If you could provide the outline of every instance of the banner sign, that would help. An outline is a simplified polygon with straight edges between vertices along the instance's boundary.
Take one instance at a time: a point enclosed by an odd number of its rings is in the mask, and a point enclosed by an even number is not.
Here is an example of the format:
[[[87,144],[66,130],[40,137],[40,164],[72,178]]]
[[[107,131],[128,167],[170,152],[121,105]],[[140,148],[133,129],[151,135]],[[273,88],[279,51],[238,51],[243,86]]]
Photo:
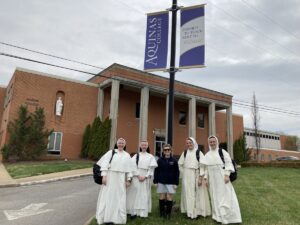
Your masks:
[[[161,70],[165,70],[167,65],[168,45],[168,37],[169,15],[169,11],[159,12],[155,13],[147,14],[147,19],[146,42],[145,51],[144,66],[144,70],[150,71]]]
[[[181,9],[181,14],[180,45],[180,51],[179,68],[187,68],[204,67],[205,59],[204,24],[204,5],[196,5],[198,6],[187,7]]]

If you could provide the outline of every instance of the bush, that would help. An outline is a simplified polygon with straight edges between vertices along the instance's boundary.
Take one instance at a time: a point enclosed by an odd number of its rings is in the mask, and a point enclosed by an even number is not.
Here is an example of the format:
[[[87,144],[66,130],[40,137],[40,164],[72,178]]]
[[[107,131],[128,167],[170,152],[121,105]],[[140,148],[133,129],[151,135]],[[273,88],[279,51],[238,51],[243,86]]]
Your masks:
[[[99,117],[96,117],[93,122],[92,127],[91,125],[87,125],[86,129],[83,136],[81,155],[83,157],[87,157],[91,159],[96,160],[98,159],[104,154],[108,151],[110,142],[111,121],[108,117],[102,122]]]
[[[6,144],[2,147],[1,152],[4,160],[7,161],[9,160],[10,153],[10,149],[9,148]]]
[[[88,151],[89,145],[88,147],[89,142],[89,138],[91,134],[91,128],[90,124],[88,124],[85,129],[83,136],[82,146],[81,151],[81,157],[83,158],[87,158],[88,156]]]
[[[233,147],[234,155],[234,159],[239,165],[241,162],[248,161],[250,158],[250,153],[249,149],[246,148],[246,140],[244,135],[241,135],[234,143]]]
[[[44,112],[43,108],[37,108],[33,114],[28,112],[27,106],[21,105],[18,112],[18,118],[10,122],[8,126],[9,137],[8,144],[1,150],[4,154],[4,159],[8,160],[12,157],[21,160],[37,159],[46,149],[47,147],[47,139],[50,133],[45,127],[45,119]]]

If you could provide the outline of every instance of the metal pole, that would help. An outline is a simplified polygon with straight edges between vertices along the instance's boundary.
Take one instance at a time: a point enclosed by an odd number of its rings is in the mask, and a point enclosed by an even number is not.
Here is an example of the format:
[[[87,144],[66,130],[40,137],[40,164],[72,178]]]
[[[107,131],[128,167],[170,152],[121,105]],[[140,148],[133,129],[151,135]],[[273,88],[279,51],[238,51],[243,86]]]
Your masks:
[[[173,125],[174,105],[174,83],[176,70],[175,68],[175,64],[176,44],[176,32],[177,12],[178,9],[177,4],[177,0],[173,0],[171,11],[172,11],[172,20],[171,41],[171,45],[170,66],[170,72],[169,91],[169,95],[168,116],[168,136],[167,140],[168,144],[173,144]]]

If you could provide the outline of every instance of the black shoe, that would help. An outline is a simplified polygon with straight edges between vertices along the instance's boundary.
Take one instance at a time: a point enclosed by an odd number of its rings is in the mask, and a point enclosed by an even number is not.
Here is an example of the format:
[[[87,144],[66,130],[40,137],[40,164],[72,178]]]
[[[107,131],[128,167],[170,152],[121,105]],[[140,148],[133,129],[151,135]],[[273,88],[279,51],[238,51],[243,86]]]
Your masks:
[[[171,217],[171,213],[173,205],[173,201],[166,201],[166,219],[170,219]]]
[[[136,219],[137,217],[137,215],[132,215],[131,214],[130,219]]]

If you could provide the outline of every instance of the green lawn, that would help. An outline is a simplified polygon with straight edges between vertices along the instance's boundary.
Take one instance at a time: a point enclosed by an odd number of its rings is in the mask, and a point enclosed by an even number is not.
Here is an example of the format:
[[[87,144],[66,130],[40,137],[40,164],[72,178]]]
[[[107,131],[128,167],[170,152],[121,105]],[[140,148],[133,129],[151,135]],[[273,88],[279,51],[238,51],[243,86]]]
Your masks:
[[[233,183],[239,200],[242,216],[243,224],[248,225],[293,225],[300,224],[300,169],[282,168],[253,168],[243,168],[238,171],[238,179]],[[177,203],[176,204],[175,212],[173,212],[171,220],[164,220],[159,218],[158,209],[158,200],[153,187],[153,208],[152,212],[148,218],[144,219],[139,218],[132,220],[130,218],[127,220],[127,224],[138,225],[154,225],[158,224],[181,225],[214,225],[218,224],[210,218],[199,218],[196,220],[192,220],[188,219],[178,210],[180,198],[180,188],[175,197]],[[90,225],[97,225],[95,218]]]
[[[92,167],[93,163],[92,161],[44,161],[42,162],[27,162],[9,163],[5,163],[5,166],[10,175],[15,179],[45,174],[59,172],[69,170],[80,169],[85,168]]]

